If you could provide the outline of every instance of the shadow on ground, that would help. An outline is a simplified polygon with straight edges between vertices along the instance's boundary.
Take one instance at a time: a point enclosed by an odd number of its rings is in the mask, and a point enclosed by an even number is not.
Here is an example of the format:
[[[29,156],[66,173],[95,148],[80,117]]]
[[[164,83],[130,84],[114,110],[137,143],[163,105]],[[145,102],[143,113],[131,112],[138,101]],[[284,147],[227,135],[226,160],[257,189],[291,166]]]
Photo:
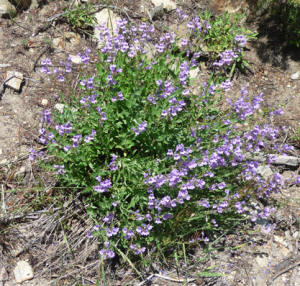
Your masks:
[[[286,70],[289,68],[288,60],[300,61],[300,56],[299,47],[294,46],[296,45],[289,44],[289,40],[295,40],[294,33],[297,33],[297,29],[292,29],[288,30],[286,26],[287,17],[284,11],[278,10],[279,11],[273,14],[266,10],[264,14],[254,20],[257,22],[258,41],[254,42],[254,47],[258,56],[263,63],[268,63],[281,69]]]

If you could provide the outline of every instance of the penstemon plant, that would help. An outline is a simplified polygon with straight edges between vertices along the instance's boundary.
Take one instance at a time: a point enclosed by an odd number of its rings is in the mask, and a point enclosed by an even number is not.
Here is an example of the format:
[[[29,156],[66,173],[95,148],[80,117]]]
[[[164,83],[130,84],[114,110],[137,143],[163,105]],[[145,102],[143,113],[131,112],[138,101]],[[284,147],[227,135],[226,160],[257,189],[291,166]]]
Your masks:
[[[282,187],[284,181],[281,175],[276,173],[270,180],[264,180],[258,173],[258,164],[246,155],[272,150],[276,152],[289,150],[289,145],[277,146],[275,140],[279,131],[269,126],[254,125],[246,131],[241,130],[237,124],[251,119],[263,100],[261,93],[251,99],[244,87],[237,102],[230,102],[228,110],[222,112],[216,108],[223,91],[230,88],[231,82],[215,84],[213,78],[202,86],[202,94],[193,94],[189,89],[189,73],[195,64],[185,58],[176,56],[173,52],[177,44],[174,34],[168,32],[156,40],[153,36],[155,28],[144,23],[138,26],[129,25],[125,19],[118,22],[118,32],[112,36],[103,24],[100,28],[100,40],[99,59],[96,64],[97,75],[82,77],[80,83],[81,93],[79,97],[73,97],[61,113],[45,110],[42,116],[44,127],[40,129],[40,139],[53,159],[46,162],[57,174],[59,181],[65,186],[76,188],[84,195],[90,206],[89,211],[95,222],[94,230],[89,236],[98,236],[103,246],[99,253],[104,258],[113,258],[119,250],[125,251],[127,256],[144,255],[156,245],[160,249],[167,249],[179,242],[189,241],[197,233],[197,240],[208,241],[216,233],[220,233],[245,214],[245,207],[251,196],[266,196]],[[252,214],[252,220],[269,215],[270,209],[266,208],[256,215]],[[42,72],[51,73],[51,62],[44,59]],[[89,50],[81,55],[82,63],[89,64]],[[155,57],[148,57],[149,46],[155,48]],[[32,150],[31,160],[42,155]],[[58,72],[60,81],[65,80],[62,72]],[[66,68],[70,72],[71,67],[67,63]],[[298,178],[292,182],[300,183]]]

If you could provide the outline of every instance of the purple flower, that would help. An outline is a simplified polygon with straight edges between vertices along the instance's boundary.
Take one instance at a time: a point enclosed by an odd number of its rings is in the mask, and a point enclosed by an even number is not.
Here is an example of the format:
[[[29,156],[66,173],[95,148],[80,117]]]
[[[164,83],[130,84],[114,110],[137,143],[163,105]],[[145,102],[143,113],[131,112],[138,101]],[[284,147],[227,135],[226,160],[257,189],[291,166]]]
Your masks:
[[[220,57],[219,61],[214,62],[213,65],[215,66],[222,67],[224,65],[230,65],[234,60],[234,59],[238,58],[238,55],[232,50],[226,50],[222,52],[221,52],[219,56],[221,56]]]
[[[96,179],[98,180],[99,184],[93,187],[93,188],[96,192],[103,193],[108,191],[108,189],[112,187],[112,184],[110,180],[108,179],[104,179],[106,180],[101,181],[101,177],[98,176]]]
[[[132,130],[136,133],[134,134],[138,135],[146,130],[147,124],[148,123],[144,121],[136,128],[132,128]]]
[[[58,170],[57,171],[56,173],[59,175],[61,175],[65,174],[65,172],[64,165],[53,165],[54,168]]]
[[[51,111],[47,109],[46,110],[45,109],[43,113],[42,111],[42,115],[41,122],[47,124],[45,125],[50,125],[51,121],[51,116],[50,118],[51,112]]]
[[[247,41],[245,36],[243,35],[236,35],[235,38],[235,42],[238,46],[243,47],[246,45]]]
[[[85,137],[84,141],[87,143],[93,140],[94,140],[94,135],[95,137],[96,131],[94,130],[92,130],[91,134]]]
[[[225,91],[229,91],[233,84],[228,78],[225,82],[221,83],[221,89],[222,87]]]

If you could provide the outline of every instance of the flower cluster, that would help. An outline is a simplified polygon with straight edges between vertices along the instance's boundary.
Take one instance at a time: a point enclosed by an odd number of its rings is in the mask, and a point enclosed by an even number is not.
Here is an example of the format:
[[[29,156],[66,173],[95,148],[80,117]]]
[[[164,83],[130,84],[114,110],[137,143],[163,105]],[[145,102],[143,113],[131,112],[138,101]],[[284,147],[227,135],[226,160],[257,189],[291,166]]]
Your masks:
[[[242,93],[238,100],[231,104],[233,110],[238,116],[240,120],[243,120],[250,116],[254,114],[254,111],[260,108],[260,104],[263,100],[262,96],[264,95],[262,93],[257,96],[254,97],[250,103],[250,101],[248,97],[247,99],[245,95],[249,92],[245,92],[245,88],[243,88],[241,93]],[[232,100],[228,101],[231,102],[231,101]]]
[[[114,251],[109,248],[110,243],[108,241],[104,243],[105,248],[101,249],[99,252],[102,257],[104,260],[109,258],[111,259],[115,257],[115,255]]]
[[[99,193],[103,193],[108,192],[108,191],[112,186],[112,182],[108,179],[106,179],[102,181],[100,176],[99,176],[95,178],[97,179],[95,180],[97,180],[99,184],[93,187],[94,191]]]
[[[244,47],[246,45],[247,41],[245,36],[243,35],[238,35],[234,37],[235,44],[236,44],[241,47]]]
[[[139,124],[137,128],[132,128],[133,132],[134,130],[135,135],[139,135],[141,133],[146,131],[147,126],[147,122],[144,121],[140,124]]]
[[[213,63],[213,65],[218,67],[227,66],[231,65],[233,61],[237,58],[238,58],[238,55],[235,51],[231,50],[225,50],[219,54],[220,59],[217,61]]]

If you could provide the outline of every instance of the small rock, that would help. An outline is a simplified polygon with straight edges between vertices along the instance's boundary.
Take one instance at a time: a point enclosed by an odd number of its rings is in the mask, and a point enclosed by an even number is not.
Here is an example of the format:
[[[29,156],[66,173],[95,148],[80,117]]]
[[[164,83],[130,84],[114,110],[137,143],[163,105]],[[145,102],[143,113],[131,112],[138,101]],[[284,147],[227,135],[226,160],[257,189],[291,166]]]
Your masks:
[[[25,261],[18,261],[16,266],[14,270],[13,270],[16,282],[19,283],[21,283],[27,280],[29,280],[33,278],[34,274],[33,275],[33,270],[29,263]]]
[[[257,168],[257,173],[260,175],[266,180],[273,175],[273,171],[272,170],[269,166],[262,165]]]
[[[47,106],[48,104],[48,100],[46,99],[42,99],[41,104],[43,106]]]
[[[274,241],[277,242],[286,247],[288,247],[288,243],[281,237],[276,235],[274,235]]]
[[[0,0],[0,18],[3,17],[10,17],[15,15],[16,13],[16,9],[9,1],[5,0]]]
[[[292,156],[282,155],[278,155],[277,157],[276,155],[274,162],[272,162],[272,164],[285,165],[291,166],[295,166],[295,167],[299,165],[300,163],[300,158]]]
[[[58,103],[59,104],[55,104],[54,108],[60,113],[63,113],[64,109],[64,104]]]
[[[12,66],[9,64],[0,64],[0,68],[4,68]]]
[[[292,237],[296,239],[297,237],[298,239],[299,233],[298,231],[297,231],[295,231],[292,236]]]
[[[15,71],[9,71],[7,72],[6,81],[5,85],[15,90],[16,91],[20,91],[21,86],[23,79],[23,74],[19,72]]]
[[[72,62],[76,64],[81,64],[82,62],[81,57],[77,55],[70,55],[70,58],[71,62]]]
[[[14,246],[11,250],[11,252],[12,256],[17,257],[22,253],[23,253],[25,249],[21,244],[16,244],[18,245],[14,245]]]
[[[7,164],[8,160],[6,159],[4,159],[0,161],[0,165],[4,165]]]
[[[175,10],[177,7],[176,3],[170,0],[151,0],[151,1],[155,7],[157,7],[162,6],[163,8],[164,9],[168,11]]]
[[[194,79],[198,77],[200,71],[199,68],[195,68],[197,69],[193,69],[189,71],[189,73],[190,79]]]
[[[296,80],[300,78],[300,71],[297,72],[293,74],[292,74],[290,78],[293,80]]]

